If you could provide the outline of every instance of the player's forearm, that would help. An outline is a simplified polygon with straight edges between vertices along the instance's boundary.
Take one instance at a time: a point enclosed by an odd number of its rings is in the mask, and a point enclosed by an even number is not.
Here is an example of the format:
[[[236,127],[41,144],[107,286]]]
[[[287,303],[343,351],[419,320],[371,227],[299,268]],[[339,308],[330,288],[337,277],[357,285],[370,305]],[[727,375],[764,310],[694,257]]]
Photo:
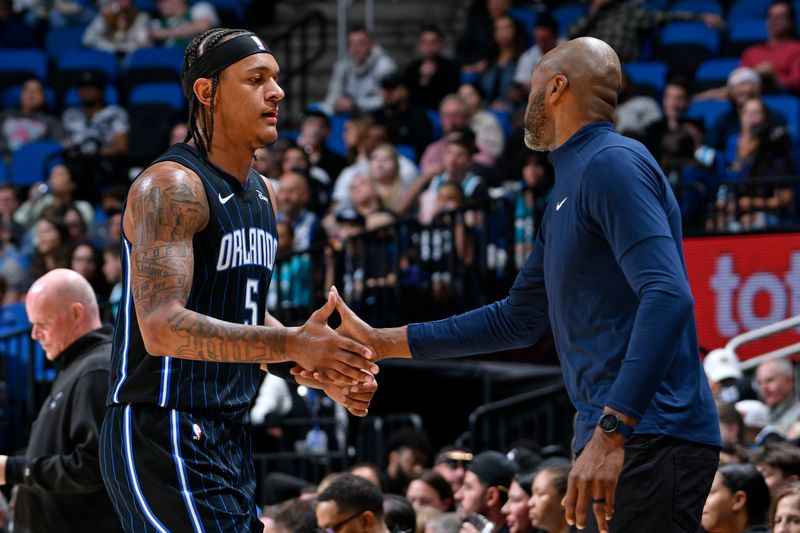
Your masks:
[[[145,323],[140,324],[147,351],[152,355],[173,357],[214,362],[235,362],[274,363],[290,360],[289,354],[292,349],[294,328],[276,327],[265,327],[236,324],[212,318],[180,307],[167,312],[155,314],[147,318]]]

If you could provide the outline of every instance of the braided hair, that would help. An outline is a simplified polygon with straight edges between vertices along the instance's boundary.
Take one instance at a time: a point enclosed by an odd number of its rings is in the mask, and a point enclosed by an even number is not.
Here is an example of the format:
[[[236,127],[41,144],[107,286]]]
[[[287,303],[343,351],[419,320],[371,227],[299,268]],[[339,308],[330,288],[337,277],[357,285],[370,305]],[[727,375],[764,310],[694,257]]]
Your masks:
[[[208,121],[199,100],[193,92],[189,97],[189,117],[187,122],[188,130],[184,143],[193,140],[198,149],[206,155],[210,152],[214,125],[214,104],[219,78],[219,72],[211,77],[212,88]],[[237,36],[249,34],[248,30],[220,28],[213,28],[196,37],[191,41],[186,50],[182,67],[182,78],[186,77],[188,71],[198,58],[211,49],[220,44]],[[197,114],[201,116],[202,130],[198,127]]]

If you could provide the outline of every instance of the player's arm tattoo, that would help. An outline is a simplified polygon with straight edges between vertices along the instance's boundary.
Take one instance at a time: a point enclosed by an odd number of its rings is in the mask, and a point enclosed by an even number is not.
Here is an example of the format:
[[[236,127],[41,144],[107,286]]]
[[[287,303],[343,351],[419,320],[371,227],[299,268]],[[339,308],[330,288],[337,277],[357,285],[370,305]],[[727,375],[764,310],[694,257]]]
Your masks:
[[[140,177],[131,191],[128,202],[134,238],[131,262],[132,294],[143,335],[148,330],[151,334],[149,338],[158,337],[156,344],[164,350],[154,355],[168,355],[197,360],[239,362],[265,362],[285,360],[287,329],[265,328],[228,323],[185,309],[191,289],[194,267],[193,236],[208,223],[209,213],[202,184],[198,178],[179,171],[167,171],[162,174]]]
[[[202,185],[184,176],[172,176],[168,179],[146,178],[132,190],[130,205],[135,235],[132,262],[132,294],[137,310],[143,317],[147,317],[167,301],[176,300],[184,306],[188,298],[193,272],[192,240],[194,233],[208,220],[208,208],[204,200]]]
[[[181,340],[175,348],[175,357],[213,361],[244,362],[267,362],[284,360],[286,355],[286,343],[287,329],[270,329],[227,323],[183,309],[167,318],[167,322],[173,334]]]

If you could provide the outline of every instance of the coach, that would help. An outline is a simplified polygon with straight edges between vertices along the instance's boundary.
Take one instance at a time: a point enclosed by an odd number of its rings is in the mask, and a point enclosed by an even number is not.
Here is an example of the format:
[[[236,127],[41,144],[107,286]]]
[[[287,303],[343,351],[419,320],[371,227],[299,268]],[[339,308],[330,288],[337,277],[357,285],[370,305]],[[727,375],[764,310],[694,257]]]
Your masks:
[[[680,213],[673,193],[654,159],[640,143],[616,134],[612,124],[621,78],[620,60],[608,45],[594,38],[578,38],[549,51],[534,71],[525,121],[525,143],[532,150],[548,151],[555,170],[555,185],[534,247],[506,299],[446,320],[388,329],[373,329],[354,315],[340,298],[337,307],[344,324],[339,331],[373,348],[379,358],[441,359],[532,345],[548,325],[552,328],[568,394],[578,411],[574,447],[578,456],[571,472],[564,504],[568,523],[593,531],[629,532],[633,531],[692,532],[698,530],[702,508],[716,471],[721,443],[715,405],[700,363],[691,295],[682,253]]]

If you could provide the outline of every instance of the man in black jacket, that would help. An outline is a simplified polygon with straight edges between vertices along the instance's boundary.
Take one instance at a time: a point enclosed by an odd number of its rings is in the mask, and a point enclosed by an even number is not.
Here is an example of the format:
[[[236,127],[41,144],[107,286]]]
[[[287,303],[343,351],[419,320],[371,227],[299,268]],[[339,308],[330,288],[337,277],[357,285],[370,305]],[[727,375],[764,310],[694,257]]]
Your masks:
[[[34,424],[25,456],[0,456],[0,484],[18,484],[13,531],[20,533],[31,531],[63,532],[86,531],[114,532],[122,529],[103,484],[98,458],[98,442],[108,388],[111,345],[111,327],[102,327],[94,292],[88,282],[76,272],[65,269],[56,269],[38,279],[27,293],[26,310],[32,326],[32,337],[40,342],[48,360],[52,361],[59,372]]]

